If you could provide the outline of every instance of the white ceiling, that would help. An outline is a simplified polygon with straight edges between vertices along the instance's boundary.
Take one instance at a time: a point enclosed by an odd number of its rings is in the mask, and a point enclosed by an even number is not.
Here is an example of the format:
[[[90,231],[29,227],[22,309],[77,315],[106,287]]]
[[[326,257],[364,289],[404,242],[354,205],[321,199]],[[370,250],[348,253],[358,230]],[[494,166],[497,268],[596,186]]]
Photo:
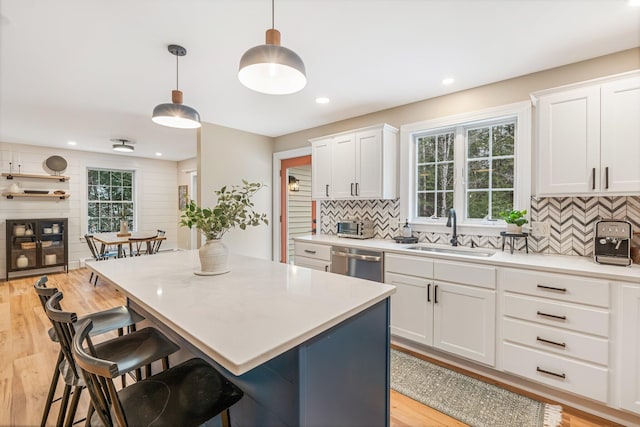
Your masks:
[[[189,53],[180,60],[180,88],[184,93],[184,103],[197,109],[203,121],[269,136],[277,136],[323,124],[635,47],[640,45],[640,8],[627,5],[627,0],[275,0],[275,27],[282,32],[282,44],[298,53],[306,64],[308,83],[305,89],[294,95],[272,96],[255,93],[241,85],[236,76],[239,59],[246,49],[264,42],[264,33],[271,25],[270,0],[3,0],[0,5],[0,141],[66,148],[69,140],[77,141],[76,149],[111,153],[110,137],[126,137],[137,141],[135,156],[150,157],[161,151],[164,159],[179,160],[196,156],[195,130],[176,130],[151,123],[150,116],[154,105],[170,101],[171,90],[175,88],[175,57],[167,52],[167,44],[182,44]],[[329,105],[318,105],[313,100],[320,95],[332,98]],[[452,75],[457,81],[446,88],[440,81]]]

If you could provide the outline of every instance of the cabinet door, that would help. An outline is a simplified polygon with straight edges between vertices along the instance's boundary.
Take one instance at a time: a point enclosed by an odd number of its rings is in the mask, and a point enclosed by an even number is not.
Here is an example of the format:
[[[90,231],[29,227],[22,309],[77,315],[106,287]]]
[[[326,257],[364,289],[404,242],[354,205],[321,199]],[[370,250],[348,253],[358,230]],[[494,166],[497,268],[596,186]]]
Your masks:
[[[433,345],[438,348],[491,366],[495,365],[495,291],[468,286],[458,285],[436,281],[434,288],[434,296]]]
[[[351,134],[340,135],[333,138],[332,162],[332,182],[333,188],[331,192],[332,197],[344,199],[355,197],[355,185],[356,181],[355,174],[356,147],[355,140],[355,136],[352,132]]]
[[[331,184],[332,159],[331,155],[332,143],[332,138],[329,138],[312,142],[312,199],[326,199],[330,197],[332,191]]]
[[[381,129],[357,132],[355,136],[356,144],[356,151],[355,174],[357,186],[354,194],[360,198],[368,199],[381,198],[382,194],[383,171],[382,156],[382,138]]]
[[[621,364],[619,372],[618,381],[621,388],[621,404],[622,408],[640,414],[640,286],[626,285],[622,285],[622,318],[619,324],[621,328],[619,351],[620,351]]]
[[[432,345],[433,339],[433,327],[432,323],[433,309],[430,292],[433,292],[433,285],[427,279],[386,272],[385,277],[385,283],[396,286],[396,291],[391,297],[391,333],[421,343]]]
[[[600,175],[600,161],[599,157],[600,141],[600,86],[594,86],[541,96],[538,105],[538,195],[590,193],[599,189]]]
[[[601,108],[601,168],[604,175],[601,183],[603,192],[640,192],[640,77],[635,77],[602,85],[601,92],[602,103]]]

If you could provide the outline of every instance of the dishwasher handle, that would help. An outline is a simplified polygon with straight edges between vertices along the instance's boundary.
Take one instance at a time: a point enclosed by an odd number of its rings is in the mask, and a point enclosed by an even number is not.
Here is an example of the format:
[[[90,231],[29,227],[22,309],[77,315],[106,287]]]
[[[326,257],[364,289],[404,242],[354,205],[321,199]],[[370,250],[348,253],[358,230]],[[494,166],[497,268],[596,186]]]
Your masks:
[[[357,254],[339,251],[331,251],[332,255],[349,258],[351,258],[363,261],[380,262],[382,258],[381,256],[377,256]]]

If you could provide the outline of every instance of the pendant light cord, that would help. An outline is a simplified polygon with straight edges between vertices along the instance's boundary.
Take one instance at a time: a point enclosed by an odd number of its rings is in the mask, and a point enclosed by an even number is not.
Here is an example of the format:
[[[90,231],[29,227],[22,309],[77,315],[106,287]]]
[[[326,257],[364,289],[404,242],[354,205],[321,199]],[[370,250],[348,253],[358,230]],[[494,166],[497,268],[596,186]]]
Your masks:
[[[276,0],[272,0],[272,29],[275,29],[274,22],[274,1]]]
[[[179,66],[178,68],[179,55],[176,55],[176,90],[179,90]]]

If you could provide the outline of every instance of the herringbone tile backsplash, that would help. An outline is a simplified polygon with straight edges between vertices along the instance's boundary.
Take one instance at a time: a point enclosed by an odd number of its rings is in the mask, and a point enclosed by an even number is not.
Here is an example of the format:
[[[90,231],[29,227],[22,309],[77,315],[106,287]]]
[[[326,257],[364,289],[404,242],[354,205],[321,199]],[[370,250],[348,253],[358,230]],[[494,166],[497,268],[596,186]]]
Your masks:
[[[595,220],[601,219],[626,219],[631,222],[634,231],[640,231],[640,196],[623,196],[619,197],[571,197],[531,198],[530,221],[547,221],[550,225],[550,236],[543,238],[529,237],[529,252],[585,256],[593,256],[593,232]],[[398,224],[401,220],[399,216],[399,199],[394,200],[361,200],[349,201],[345,200],[325,201],[321,202],[321,234],[335,235],[336,231],[336,222],[345,219],[359,218],[374,221],[375,238],[389,239],[399,234]],[[472,240],[478,247],[501,248],[502,240],[500,236],[460,235],[459,240],[462,245],[469,246]],[[450,237],[449,233],[426,232],[417,234],[421,242],[448,244]],[[524,239],[519,239],[516,243],[516,250],[524,250]]]

